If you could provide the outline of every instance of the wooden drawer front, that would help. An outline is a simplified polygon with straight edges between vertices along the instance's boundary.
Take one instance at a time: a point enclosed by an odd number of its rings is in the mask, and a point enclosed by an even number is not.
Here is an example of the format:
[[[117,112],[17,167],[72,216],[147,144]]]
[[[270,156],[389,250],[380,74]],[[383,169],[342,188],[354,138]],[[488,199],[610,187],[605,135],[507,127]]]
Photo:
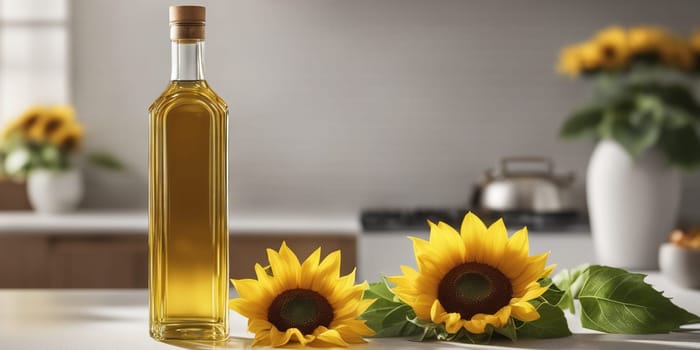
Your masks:
[[[148,284],[147,258],[148,250],[147,236],[141,235],[115,235],[111,236],[97,235],[90,236],[66,236],[51,239],[51,250],[49,272],[50,277],[49,286],[55,288],[146,288]]]
[[[83,234],[43,235],[33,234],[0,236],[0,288],[148,288],[148,239],[146,234],[103,234]],[[286,241],[302,260],[318,247],[322,246],[322,257],[335,250],[342,249],[341,273],[345,274],[350,273],[357,263],[356,236],[344,234],[291,234],[269,233],[237,233],[230,236],[230,274],[232,278],[254,278],[254,263],[267,264],[266,248],[279,249],[282,241]]]
[[[256,262],[264,266],[268,265],[268,259],[266,253],[267,248],[278,250],[281,245],[282,241],[286,241],[287,245],[293,250],[302,261],[311,253],[320,246],[322,247],[321,255],[323,259],[330,252],[341,249],[341,274],[349,274],[357,265],[357,255],[356,236],[344,234],[310,234],[306,235],[296,234],[273,234],[251,233],[249,234],[238,234],[230,236],[230,274],[232,278],[255,278],[254,266]]]
[[[49,255],[48,242],[46,236],[32,235],[33,236],[15,235],[4,235],[0,237],[0,288],[42,288],[48,286],[48,273],[46,270]]]

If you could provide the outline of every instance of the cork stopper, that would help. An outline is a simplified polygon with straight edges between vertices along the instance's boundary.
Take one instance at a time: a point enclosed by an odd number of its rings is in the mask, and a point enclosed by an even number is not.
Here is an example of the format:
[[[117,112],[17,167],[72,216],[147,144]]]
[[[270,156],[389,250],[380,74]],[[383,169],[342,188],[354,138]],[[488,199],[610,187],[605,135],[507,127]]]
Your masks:
[[[170,33],[170,40],[203,40],[205,37],[205,16],[206,8],[202,6],[191,6],[171,6],[169,9]]]

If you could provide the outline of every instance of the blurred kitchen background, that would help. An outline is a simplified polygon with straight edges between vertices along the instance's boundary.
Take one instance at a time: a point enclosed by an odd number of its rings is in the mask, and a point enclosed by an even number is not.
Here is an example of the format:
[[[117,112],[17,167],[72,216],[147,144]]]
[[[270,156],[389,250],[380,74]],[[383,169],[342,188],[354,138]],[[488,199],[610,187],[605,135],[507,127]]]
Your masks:
[[[343,248],[347,264],[358,264],[361,278],[376,279],[378,272],[395,273],[399,263],[410,263],[410,243],[404,237],[406,233],[425,234],[412,227],[397,233],[362,233],[361,214],[365,210],[384,212],[473,208],[473,191],[487,169],[498,167],[500,159],[511,156],[541,156],[552,160],[556,174],[574,173],[575,179],[569,193],[576,218],[574,228],[532,233],[533,251],[553,251],[552,260],[566,267],[594,259],[586,215],[585,174],[595,144],[594,140],[564,141],[557,135],[569,112],[590,98],[590,85],[555,73],[559,50],[611,25],[657,24],[685,36],[700,26],[700,3],[693,0],[588,1],[442,0],[307,0],[285,1],[237,0],[195,2],[207,6],[206,77],[230,107],[230,206],[232,231],[241,232],[241,241],[232,243],[232,256],[244,249],[257,250],[251,261],[263,256],[266,245],[276,248],[282,238],[295,241],[303,252],[320,243],[329,249]],[[181,1],[43,0],[0,0],[0,128],[33,104],[72,103],[85,130],[82,150],[108,152],[124,164],[124,172],[84,166],[84,197],[78,211],[50,217],[22,211],[0,213],[0,230],[6,234],[0,279],[6,287],[58,286],[73,287],[145,286],[145,210],[147,206],[147,107],[163,90],[169,78],[168,7]],[[684,173],[679,222],[689,224],[700,222],[700,173]],[[248,262],[236,264],[231,272],[245,275]],[[386,257],[388,246],[405,251],[402,256]],[[114,275],[125,276],[123,284],[114,285]],[[128,265],[128,271],[117,270],[116,264]],[[110,278],[99,277],[112,270]]]

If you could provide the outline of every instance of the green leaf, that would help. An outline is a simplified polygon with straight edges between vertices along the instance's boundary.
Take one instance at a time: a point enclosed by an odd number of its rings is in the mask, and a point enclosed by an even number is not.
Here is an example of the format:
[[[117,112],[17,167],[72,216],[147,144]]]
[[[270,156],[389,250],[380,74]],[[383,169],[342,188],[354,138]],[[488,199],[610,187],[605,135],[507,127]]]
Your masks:
[[[688,127],[692,128],[696,121],[696,115],[689,113],[685,110],[673,107],[667,107],[665,110],[665,121],[664,126],[669,129],[678,129]]]
[[[684,169],[691,170],[697,168],[700,164],[700,139],[696,130],[691,127],[678,128],[680,129],[666,130],[662,133],[659,144],[659,148],[667,157],[670,163]]]
[[[463,328],[458,332],[454,334],[450,334],[443,338],[438,336],[437,340],[444,340],[463,343],[476,344],[489,344],[491,341],[492,335],[494,331],[494,328],[490,326],[487,326],[484,333],[480,334],[473,334],[469,332]]]
[[[513,318],[509,318],[509,320],[507,324],[499,328],[494,328],[493,330],[494,332],[507,338],[514,342],[517,340],[517,332],[515,324],[513,320]]]
[[[688,312],[674,304],[651,286],[643,281],[646,275],[631,273],[621,269],[597,265],[588,267],[585,280],[578,294],[578,298],[581,304],[581,319],[583,327],[609,333],[643,334],[644,333],[666,333],[692,321],[698,321],[698,316]]]
[[[611,137],[621,145],[632,157],[637,157],[654,146],[657,142],[661,133],[661,121],[654,110],[634,110],[624,117],[616,118],[612,125],[611,133]]]
[[[363,299],[376,299],[374,303],[360,316],[361,319],[366,320],[366,324],[376,332],[376,337],[391,337],[412,336],[421,334],[424,331],[409,320],[415,318],[415,314],[410,306],[398,300],[391,291],[385,279],[380,282],[371,283],[369,287],[363,294]]]
[[[540,314],[540,318],[534,321],[528,322],[522,322],[522,325],[517,328],[517,335],[521,337],[530,338],[554,338],[563,337],[571,335],[568,324],[563,312],[559,307],[537,300],[533,300],[529,302],[534,305]]]
[[[556,306],[560,304],[564,298],[565,294],[564,290],[559,289],[556,284],[550,283],[547,291],[541,296],[548,304]]]
[[[386,279],[382,278],[382,281],[373,283],[370,284],[368,289],[364,293],[363,298],[366,299],[378,298],[383,299],[390,301],[395,301],[395,296],[391,290]]]
[[[422,333],[414,340],[421,342],[433,340],[437,340],[441,333],[446,335],[446,332],[443,326],[435,324],[429,321],[423,320],[417,318],[413,318],[408,321],[421,329],[422,329]]]
[[[395,308],[386,314],[386,316],[382,321],[382,325],[380,329],[375,329],[376,337],[404,337],[413,336],[421,334],[424,331],[409,321],[412,318],[416,318],[410,306],[404,304]]]
[[[565,138],[573,138],[591,134],[595,134],[597,128],[603,117],[603,110],[597,106],[587,106],[572,113],[563,125],[560,131],[560,137]]]
[[[578,296],[580,290],[587,276],[589,265],[585,264],[574,269],[564,270],[558,273],[553,279],[558,289],[564,292],[560,299],[559,303],[556,304],[562,308],[562,309],[567,310],[572,313],[575,313],[574,301]]]
[[[121,171],[125,168],[122,162],[112,155],[107,153],[93,153],[89,155],[89,161],[94,164],[98,166],[110,170]]]

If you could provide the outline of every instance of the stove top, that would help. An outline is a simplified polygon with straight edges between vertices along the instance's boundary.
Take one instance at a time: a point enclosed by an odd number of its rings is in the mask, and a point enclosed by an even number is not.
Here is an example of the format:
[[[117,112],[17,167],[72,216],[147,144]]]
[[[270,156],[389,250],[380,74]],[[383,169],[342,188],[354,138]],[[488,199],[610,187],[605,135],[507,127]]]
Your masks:
[[[372,209],[364,210],[361,214],[361,224],[364,232],[411,231],[429,231],[428,221],[436,222],[442,221],[458,229],[463,218],[469,210],[465,209],[445,208],[419,208],[417,209]],[[513,212],[481,212],[473,211],[488,225],[502,217],[509,229],[518,229],[526,225],[530,231],[570,231],[586,225],[584,216],[575,211],[567,211],[552,213]]]

